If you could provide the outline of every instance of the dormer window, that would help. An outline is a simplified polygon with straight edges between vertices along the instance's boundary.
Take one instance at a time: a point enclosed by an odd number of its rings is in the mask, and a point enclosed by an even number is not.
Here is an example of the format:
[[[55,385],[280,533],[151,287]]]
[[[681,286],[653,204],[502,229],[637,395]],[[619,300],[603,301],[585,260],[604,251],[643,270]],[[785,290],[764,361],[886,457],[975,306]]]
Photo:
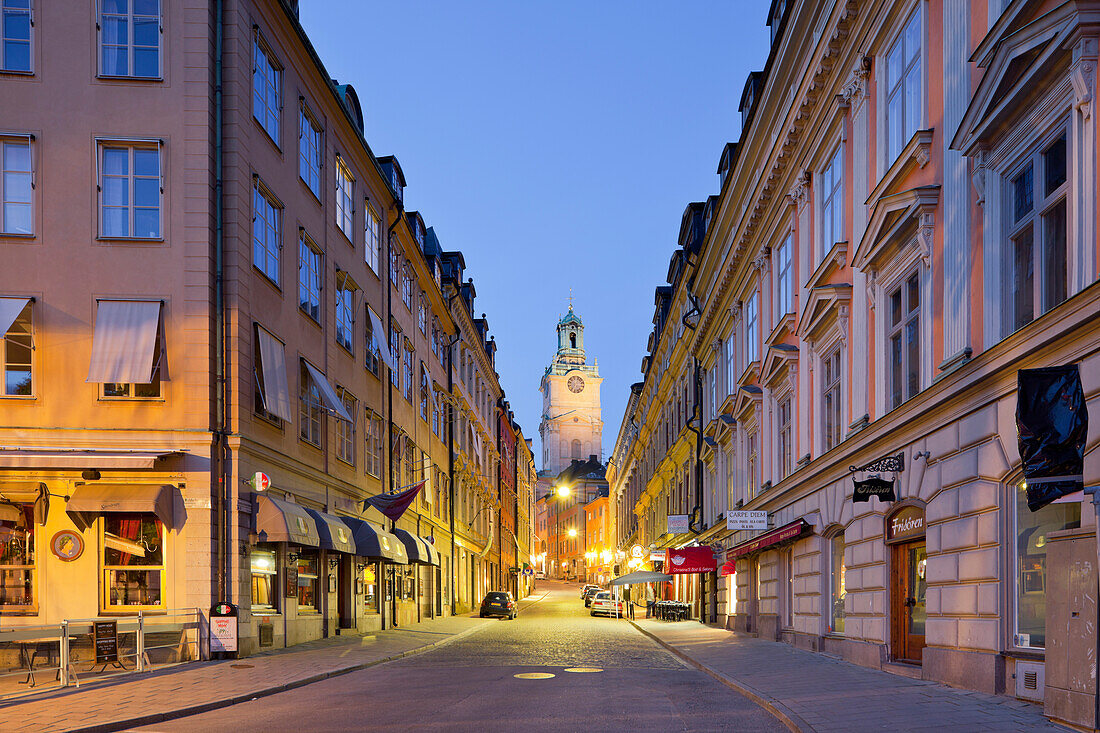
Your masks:
[[[770,41],[773,46],[779,36],[782,26],[782,22],[787,6],[786,0],[778,0],[774,5],[768,24],[770,29]]]

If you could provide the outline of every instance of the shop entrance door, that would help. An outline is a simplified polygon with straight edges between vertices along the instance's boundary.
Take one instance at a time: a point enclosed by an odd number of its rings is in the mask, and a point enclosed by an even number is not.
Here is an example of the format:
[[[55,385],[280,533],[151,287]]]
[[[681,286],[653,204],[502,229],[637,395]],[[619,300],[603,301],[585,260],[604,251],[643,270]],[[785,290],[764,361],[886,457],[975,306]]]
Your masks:
[[[356,627],[355,610],[355,587],[353,558],[345,556],[341,558],[337,570],[338,574],[337,581],[337,603],[339,616],[338,627],[342,629],[348,629]]]
[[[921,541],[893,545],[892,599],[893,619],[893,651],[896,660],[912,663],[921,663],[925,639],[926,605],[926,566],[927,562],[926,543]]]

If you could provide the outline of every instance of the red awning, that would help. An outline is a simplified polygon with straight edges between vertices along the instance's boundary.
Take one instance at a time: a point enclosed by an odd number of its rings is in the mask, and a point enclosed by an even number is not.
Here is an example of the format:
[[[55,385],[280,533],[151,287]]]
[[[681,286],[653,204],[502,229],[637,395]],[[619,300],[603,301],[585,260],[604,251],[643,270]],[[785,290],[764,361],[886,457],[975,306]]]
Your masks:
[[[731,561],[774,545],[800,537],[808,530],[812,531],[811,525],[801,518],[788,524],[765,533],[731,548],[726,553],[727,561]]]
[[[697,546],[678,549],[667,549],[666,554],[665,572],[672,574],[686,574],[716,571],[717,567],[713,549],[708,546]]]
[[[725,562],[720,571],[720,576],[724,577],[736,574],[736,563],[731,560],[726,562]]]

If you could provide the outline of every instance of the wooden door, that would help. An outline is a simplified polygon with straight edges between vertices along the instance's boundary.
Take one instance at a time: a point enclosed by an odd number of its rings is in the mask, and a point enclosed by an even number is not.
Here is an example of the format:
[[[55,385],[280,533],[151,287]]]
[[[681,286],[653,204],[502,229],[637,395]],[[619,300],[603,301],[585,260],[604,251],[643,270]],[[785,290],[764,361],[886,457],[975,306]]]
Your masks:
[[[892,632],[894,658],[900,661],[921,663],[925,642],[926,602],[926,544],[922,541],[894,545],[892,577]]]

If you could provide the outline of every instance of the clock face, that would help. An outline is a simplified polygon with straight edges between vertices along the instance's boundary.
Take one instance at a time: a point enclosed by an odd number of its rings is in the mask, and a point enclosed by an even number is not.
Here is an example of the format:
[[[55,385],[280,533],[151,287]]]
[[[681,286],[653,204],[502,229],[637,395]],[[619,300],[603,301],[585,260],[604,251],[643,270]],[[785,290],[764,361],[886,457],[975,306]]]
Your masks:
[[[567,384],[569,390],[574,393],[579,393],[583,391],[584,387],[584,381],[580,376],[574,375],[569,378]]]

